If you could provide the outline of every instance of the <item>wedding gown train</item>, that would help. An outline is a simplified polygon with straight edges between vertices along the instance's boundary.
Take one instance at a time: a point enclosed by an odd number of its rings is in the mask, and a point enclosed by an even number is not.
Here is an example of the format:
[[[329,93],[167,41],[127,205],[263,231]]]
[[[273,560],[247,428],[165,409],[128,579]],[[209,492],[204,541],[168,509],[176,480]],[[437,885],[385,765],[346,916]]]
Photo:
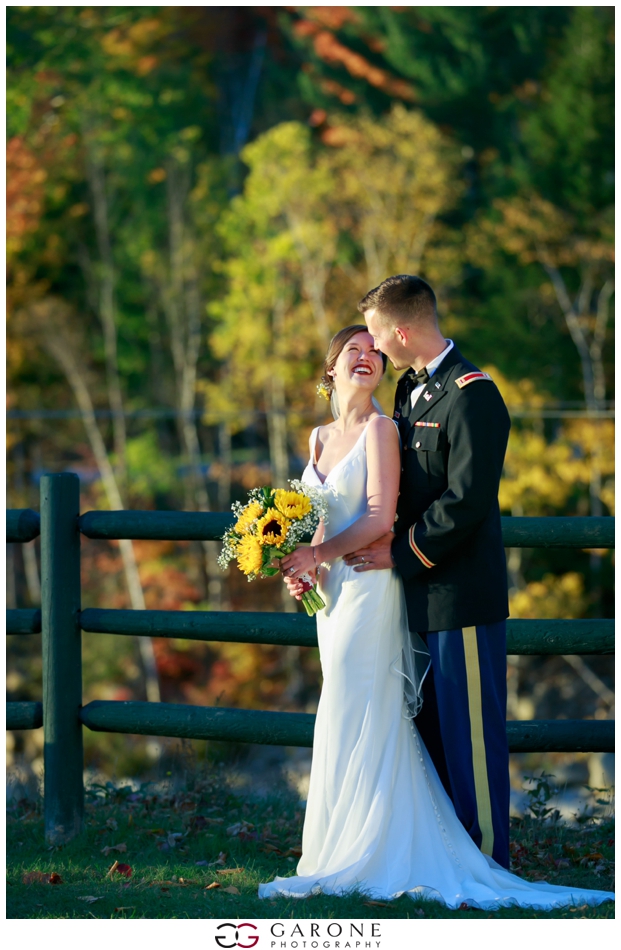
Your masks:
[[[458,819],[414,723],[405,713],[404,682],[399,669],[407,626],[402,583],[395,570],[356,573],[340,559],[321,569],[320,589],[327,606],[316,615],[323,681],[315,728],[312,764],[300,859],[295,877],[280,877],[259,886],[259,898],[305,897],[318,893],[342,895],[357,888],[374,899],[392,900],[407,892],[412,898],[424,897],[438,900],[455,909],[463,903],[487,910],[509,905],[546,909],[579,903],[598,904],[615,897],[609,892],[527,882],[505,870],[480,852]],[[326,538],[339,534],[363,514],[366,508],[366,427],[355,446],[323,482],[330,503]],[[316,429],[312,439],[313,450],[302,480],[314,486],[323,485],[313,464]]]

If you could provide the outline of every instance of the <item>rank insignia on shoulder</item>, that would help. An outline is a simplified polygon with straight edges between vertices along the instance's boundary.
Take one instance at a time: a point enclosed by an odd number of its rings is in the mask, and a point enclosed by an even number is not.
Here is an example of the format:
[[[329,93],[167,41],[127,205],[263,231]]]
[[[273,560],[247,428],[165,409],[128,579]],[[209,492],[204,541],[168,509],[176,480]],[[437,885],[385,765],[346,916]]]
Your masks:
[[[432,399],[433,398],[433,394],[429,392],[425,392],[424,395],[425,400],[428,401]]]
[[[492,381],[490,374],[478,371],[480,372],[472,372],[464,375],[455,380],[456,385],[461,389],[462,389],[471,383],[478,380],[487,380]]]
[[[415,421],[413,426],[420,427],[425,427],[440,428],[441,424],[437,422]]]

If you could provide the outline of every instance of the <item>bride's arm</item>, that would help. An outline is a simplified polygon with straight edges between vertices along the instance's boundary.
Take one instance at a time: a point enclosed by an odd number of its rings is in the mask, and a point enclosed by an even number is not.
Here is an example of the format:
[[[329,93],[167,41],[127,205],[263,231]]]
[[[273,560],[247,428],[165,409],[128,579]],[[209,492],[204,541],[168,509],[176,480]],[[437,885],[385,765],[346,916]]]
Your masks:
[[[315,554],[318,563],[329,561],[369,544],[390,531],[394,523],[401,472],[401,457],[398,433],[395,425],[389,417],[381,416],[371,421],[368,428],[366,440],[367,464],[367,511],[349,527],[334,537],[318,545]]]
[[[294,578],[307,571],[311,565],[332,560],[371,543],[391,530],[394,522],[400,479],[401,463],[398,433],[392,420],[386,417],[378,417],[369,424],[366,439],[367,465],[367,511],[345,530],[327,541],[318,542],[318,538],[314,536],[311,548],[300,548],[281,560],[281,568],[285,574],[293,569]]]

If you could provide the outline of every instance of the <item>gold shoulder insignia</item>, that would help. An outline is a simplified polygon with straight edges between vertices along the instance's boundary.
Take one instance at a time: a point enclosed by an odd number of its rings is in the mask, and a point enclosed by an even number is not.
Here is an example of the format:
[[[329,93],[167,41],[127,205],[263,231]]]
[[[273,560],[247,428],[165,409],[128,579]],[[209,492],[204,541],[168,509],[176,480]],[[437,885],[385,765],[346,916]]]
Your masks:
[[[455,380],[456,385],[461,389],[473,382],[479,380],[487,380],[492,381],[491,375],[478,371],[474,372],[468,373]]]

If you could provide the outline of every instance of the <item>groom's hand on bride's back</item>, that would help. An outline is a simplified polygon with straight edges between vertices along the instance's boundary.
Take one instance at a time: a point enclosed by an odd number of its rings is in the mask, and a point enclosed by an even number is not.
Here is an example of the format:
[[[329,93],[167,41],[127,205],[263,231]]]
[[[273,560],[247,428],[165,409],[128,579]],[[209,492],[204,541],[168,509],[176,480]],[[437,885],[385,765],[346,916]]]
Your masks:
[[[391,546],[395,536],[392,531],[387,533],[369,545],[344,556],[344,560],[347,565],[353,568],[355,572],[363,572],[373,570],[391,569],[396,566],[391,553]]]

